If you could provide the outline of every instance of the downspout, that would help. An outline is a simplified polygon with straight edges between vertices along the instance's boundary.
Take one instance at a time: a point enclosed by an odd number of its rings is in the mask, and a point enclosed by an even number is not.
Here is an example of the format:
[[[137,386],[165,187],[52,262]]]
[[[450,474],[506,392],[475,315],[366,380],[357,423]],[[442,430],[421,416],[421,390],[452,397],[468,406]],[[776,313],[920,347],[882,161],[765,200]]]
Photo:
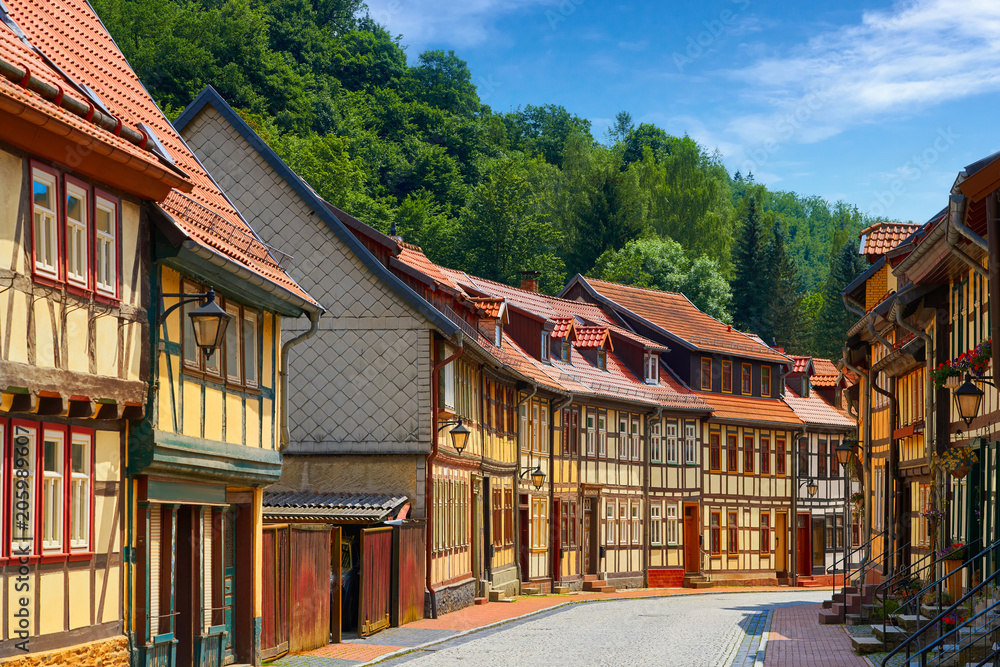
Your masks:
[[[847,310],[855,314],[860,317],[864,317],[868,314],[862,310],[856,302],[849,298],[846,294],[842,294],[842,300],[844,305]]]
[[[886,529],[888,533],[885,554],[890,554],[895,551],[896,531],[896,521],[901,519],[901,514],[895,511],[896,505],[896,478],[898,467],[898,453],[897,444],[892,432],[897,426],[896,422],[898,418],[898,404],[894,393],[879,388],[876,381],[878,375],[873,373],[872,382],[872,389],[883,395],[889,400],[890,408],[889,422],[890,426],[890,442],[889,459],[887,469],[891,482],[884,491],[884,500],[886,512],[892,514],[892,518],[886,517]],[[867,329],[870,335],[891,353],[894,349],[892,344],[875,330],[874,323],[874,318],[869,318],[867,325]]]
[[[321,313],[316,311],[307,311],[307,316],[310,322],[310,328],[282,344],[281,350],[280,384],[281,400],[280,431],[281,439],[279,445],[279,452],[283,452],[287,448],[289,441],[288,414],[288,377],[289,353],[292,347],[313,337],[318,330],[319,320]]]
[[[550,523],[558,529],[560,518],[552,516],[552,510],[554,507],[554,474],[555,468],[554,463],[555,449],[555,433],[554,418],[557,413],[572,402],[574,394],[570,393],[565,400],[554,404],[550,403],[549,432],[549,495]],[[556,580],[555,559],[553,554],[550,558],[549,568],[550,570],[550,576],[554,584]],[[551,543],[555,545],[555,539]],[[567,430],[564,424],[564,431]]]
[[[527,436],[518,428],[518,442],[516,446],[517,453],[514,486],[514,526],[515,536],[520,540],[520,515],[519,506],[521,471],[521,438]],[[533,383],[531,392],[522,399],[518,401],[515,407],[515,419],[520,423],[520,407],[537,394],[537,384]],[[519,586],[518,593],[520,593],[520,582],[525,581],[521,570],[520,551],[523,546],[515,540],[516,547],[515,560]],[[531,451],[529,446],[528,453],[530,462]]]
[[[432,422],[431,436],[432,440],[431,451],[426,458],[424,475],[425,479],[425,493],[424,512],[426,524],[425,563],[425,569],[426,587],[430,596],[431,618],[437,618],[436,591],[432,583],[432,550],[434,534],[433,509],[433,462],[438,453],[438,428],[439,382],[440,372],[443,367],[460,357],[464,352],[463,333],[460,329],[455,335],[457,349],[454,354],[432,366],[431,383],[432,404],[431,408]],[[432,359],[434,352],[434,333],[431,331]]]
[[[644,461],[643,496],[645,500],[644,523],[646,535],[643,536],[643,570],[645,578],[644,586],[649,587],[649,569],[651,547],[649,537],[649,527],[651,523],[650,496],[651,454],[651,433],[650,426],[652,421],[660,421],[662,417],[663,406],[659,406],[654,415],[647,415],[645,431],[645,437],[646,443]],[[699,427],[698,433],[700,441],[701,432]]]
[[[864,477],[863,482],[865,490],[865,524],[864,528],[866,537],[871,539],[871,491],[872,487],[871,480],[870,446],[871,442],[871,399],[872,385],[870,375],[848,362],[848,348],[844,347],[842,351],[842,360],[845,367],[855,373],[865,381],[864,413],[864,420],[865,426],[863,436],[863,465]]]
[[[949,203],[950,214],[948,218],[948,227],[945,237],[949,250],[957,257],[967,264],[982,276],[988,278],[988,272],[982,265],[971,257],[963,250],[956,245],[960,235],[973,243],[984,251],[988,252],[987,242],[965,225],[962,221],[966,201],[964,195],[951,195]]]

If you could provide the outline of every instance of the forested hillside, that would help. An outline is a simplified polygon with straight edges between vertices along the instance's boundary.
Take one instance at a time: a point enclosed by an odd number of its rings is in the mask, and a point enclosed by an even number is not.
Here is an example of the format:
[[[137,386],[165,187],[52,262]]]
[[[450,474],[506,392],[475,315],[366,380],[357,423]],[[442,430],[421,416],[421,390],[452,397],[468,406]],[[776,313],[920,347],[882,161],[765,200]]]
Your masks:
[[[322,197],[385,232],[394,221],[405,240],[421,245],[434,261],[515,285],[522,270],[540,270],[542,290],[556,291],[576,272],[682,291],[707,312],[796,350],[838,356],[842,332],[819,329],[823,309],[843,310],[834,285],[824,284],[844,244],[856,244],[858,232],[867,221],[850,205],[765,188],[749,175],[729,174],[717,153],[686,136],[672,136],[653,124],[635,123],[625,110],[605,136],[594,137],[589,121],[560,106],[540,102],[499,114],[481,102],[468,65],[452,51],[405,52],[405,36],[393,36],[370,19],[361,0],[90,0],[155,99],[172,118],[207,85],[213,85]]]

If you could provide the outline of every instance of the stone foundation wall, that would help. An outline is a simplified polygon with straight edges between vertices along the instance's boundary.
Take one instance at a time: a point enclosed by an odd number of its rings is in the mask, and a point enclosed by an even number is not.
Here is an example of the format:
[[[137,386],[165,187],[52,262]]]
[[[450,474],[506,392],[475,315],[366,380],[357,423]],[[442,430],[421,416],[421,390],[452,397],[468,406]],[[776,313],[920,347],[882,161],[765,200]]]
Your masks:
[[[606,580],[609,585],[614,586],[618,590],[634,588],[644,588],[643,576],[638,576],[614,578],[609,575]]]
[[[476,595],[474,579],[451,586],[439,588],[436,595],[437,601],[437,612],[439,616],[448,613],[473,605]],[[430,594],[425,594],[425,618],[431,618],[431,607]]]
[[[45,652],[33,653],[15,657],[0,659],[0,666],[9,667],[130,667],[128,639],[124,636],[118,636],[110,639],[95,641],[66,648]]]

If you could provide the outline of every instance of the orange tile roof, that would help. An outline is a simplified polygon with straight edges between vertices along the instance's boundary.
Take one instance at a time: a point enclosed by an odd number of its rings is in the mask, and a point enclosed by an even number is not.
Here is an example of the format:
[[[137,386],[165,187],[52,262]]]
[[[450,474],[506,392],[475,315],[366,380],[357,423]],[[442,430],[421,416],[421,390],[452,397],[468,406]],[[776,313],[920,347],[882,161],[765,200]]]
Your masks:
[[[789,357],[776,351],[706,314],[693,305],[683,294],[633,287],[591,278],[584,278],[586,282],[599,294],[680,339],[695,349],[721,353],[787,364],[791,361]]]
[[[397,262],[412,270],[419,272],[432,281],[435,285],[445,287],[448,291],[460,294],[464,292],[440,267],[429,260],[419,246],[404,242],[398,242],[399,250],[391,263],[398,268],[404,268],[398,266]]]
[[[893,248],[917,230],[922,225],[914,224],[878,222],[863,229],[858,235],[861,240],[859,254],[873,256],[881,256]]]
[[[815,392],[810,392],[809,398],[804,398],[791,389],[786,387],[785,401],[793,410],[798,417],[808,425],[837,426],[847,429],[856,427],[856,423],[848,418],[838,411]]]
[[[574,336],[574,319],[571,317],[556,317],[552,319],[555,323],[553,330],[550,334],[552,338],[565,338],[568,336]]]
[[[822,358],[813,358],[815,373],[821,375],[831,375],[836,376],[839,372],[838,368],[831,360]]]
[[[710,404],[714,410],[712,420],[771,423],[786,425],[799,425],[804,423],[795,413],[790,406],[780,399],[769,399],[710,393],[709,394],[701,393],[701,398]]]
[[[505,302],[502,298],[482,297],[470,297],[469,300],[477,305],[483,312],[482,317],[496,319],[506,312],[504,307]]]
[[[796,356],[792,355],[793,362],[792,373],[804,373],[806,370],[811,357],[801,356]]]
[[[592,349],[601,348],[607,340],[608,345],[608,349],[613,349],[610,342],[610,334],[607,327],[597,326],[578,326],[576,329],[576,347],[583,349]]]
[[[241,264],[270,282],[314,305],[319,305],[281,269],[270,250],[242,218],[154,102],[87,2],[56,0],[6,0],[11,16],[23,30],[33,45],[44,53],[73,80],[92,89],[115,116],[133,127],[142,122],[149,126],[194,186],[189,197],[174,189],[162,206],[189,238]]]

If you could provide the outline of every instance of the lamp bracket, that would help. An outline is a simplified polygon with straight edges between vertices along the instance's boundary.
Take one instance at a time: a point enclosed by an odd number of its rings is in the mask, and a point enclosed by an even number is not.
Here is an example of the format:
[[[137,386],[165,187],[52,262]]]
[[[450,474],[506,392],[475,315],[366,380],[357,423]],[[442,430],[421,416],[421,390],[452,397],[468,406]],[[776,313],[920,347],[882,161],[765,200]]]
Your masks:
[[[540,466],[536,466],[532,468],[528,468],[524,470],[519,474],[519,478],[523,478],[527,475],[537,472],[541,472]]]
[[[453,426],[461,426],[463,422],[461,417],[456,420],[451,420],[447,421],[439,422],[439,426],[438,431],[439,432],[448,427]]]
[[[980,383],[987,384],[996,389],[999,387],[993,382],[997,379],[993,376],[973,376],[969,373],[969,377],[972,381]]]
[[[165,321],[168,315],[181,306],[196,302],[202,299],[207,299],[214,302],[215,294],[214,289],[210,289],[207,293],[159,293],[161,308],[164,298],[178,298],[181,300],[161,313],[158,323],[161,324]]]

